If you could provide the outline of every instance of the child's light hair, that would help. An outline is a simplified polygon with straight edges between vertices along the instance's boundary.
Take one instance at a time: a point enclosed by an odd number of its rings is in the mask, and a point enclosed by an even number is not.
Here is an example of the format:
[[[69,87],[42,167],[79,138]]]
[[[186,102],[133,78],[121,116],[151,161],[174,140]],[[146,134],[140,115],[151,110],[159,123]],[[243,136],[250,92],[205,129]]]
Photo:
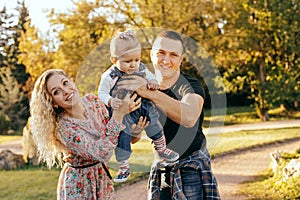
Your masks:
[[[30,102],[30,107],[31,121],[30,119],[32,133],[34,141],[37,147],[38,152],[40,161],[45,162],[50,169],[55,163],[62,167],[63,161],[63,154],[67,152],[66,148],[65,148],[57,138],[56,130],[57,126],[58,111],[53,109],[53,100],[51,94],[47,90],[47,82],[50,77],[55,74],[63,75],[67,77],[65,73],[61,70],[57,69],[51,69],[46,71],[39,77],[35,83]]]
[[[136,51],[141,51],[141,45],[139,41],[131,30],[127,30],[127,31],[116,34],[112,39],[110,45],[110,49],[111,57],[113,58],[117,58],[127,53],[133,52]]]

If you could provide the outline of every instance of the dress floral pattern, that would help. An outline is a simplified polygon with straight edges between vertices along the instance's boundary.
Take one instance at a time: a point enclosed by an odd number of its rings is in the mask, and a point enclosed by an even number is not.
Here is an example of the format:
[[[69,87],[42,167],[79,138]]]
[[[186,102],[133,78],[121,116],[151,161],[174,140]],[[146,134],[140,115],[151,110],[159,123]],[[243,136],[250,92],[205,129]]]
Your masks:
[[[114,199],[114,190],[112,180],[109,178],[104,169],[101,162],[106,163],[111,158],[113,151],[117,144],[119,132],[125,128],[125,126],[112,119],[110,121],[108,112],[104,104],[98,100],[98,97],[94,95],[87,95],[82,98],[82,102],[85,108],[85,115],[86,119],[78,119],[66,117],[62,117],[58,123],[58,137],[61,142],[69,148],[69,154],[65,159],[65,164],[60,175],[57,190],[57,199],[87,200],[95,200],[104,199],[102,200]],[[93,164],[98,162],[98,164]]]

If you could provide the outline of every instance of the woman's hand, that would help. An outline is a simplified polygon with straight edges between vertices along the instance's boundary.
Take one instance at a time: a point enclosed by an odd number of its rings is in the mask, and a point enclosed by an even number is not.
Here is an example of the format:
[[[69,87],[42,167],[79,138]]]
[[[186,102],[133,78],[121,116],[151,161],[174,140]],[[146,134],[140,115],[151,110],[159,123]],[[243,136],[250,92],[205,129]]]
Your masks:
[[[128,93],[122,101],[122,104],[120,105],[118,109],[114,110],[113,114],[114,113],[121,115],[120,114],[124,116],[125,115],[133,111],[134,111],[141,106],[141,98],[138,98],[136,101],[137,95],[138,94],[133,94],[130,98],[130,94]]]
[[[131,127],[132,133],[131,139],[131,143],[133,144],[137,142],[141,139],[142,135],[142,131],[148,126],[150,122],[149,121],[148,122],[146,117],[142,117],[142,115],[139,119],[138,123],[137,124],[133,124]]]
[[[122,104],[122,100],[117,98],[110,98],[108,103],[111,108],[115,110],[119,108]]]

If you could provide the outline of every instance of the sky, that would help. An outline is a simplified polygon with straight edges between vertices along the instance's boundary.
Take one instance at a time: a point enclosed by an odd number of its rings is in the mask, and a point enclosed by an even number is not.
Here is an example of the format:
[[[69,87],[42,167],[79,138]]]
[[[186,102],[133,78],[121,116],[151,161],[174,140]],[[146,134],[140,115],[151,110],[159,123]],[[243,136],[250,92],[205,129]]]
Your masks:
[[[41,32],[45,34],[50,28],[50,25],[46,16],[47,16],[46,10],[49,9],[54,8],[56,12],[62,12],[67,11],[67,9],[72,7],[72,4],[73,6],[72,0],[25,0],[25,4],[28,8],[30,17],[32,21],[32,24],[36,26]],[[16,8],[17,4],[17,0],[0,0],[0,9],[2,9],[4,5],[5,5],[7,9],[7,13],[15,13],[14,8]]]

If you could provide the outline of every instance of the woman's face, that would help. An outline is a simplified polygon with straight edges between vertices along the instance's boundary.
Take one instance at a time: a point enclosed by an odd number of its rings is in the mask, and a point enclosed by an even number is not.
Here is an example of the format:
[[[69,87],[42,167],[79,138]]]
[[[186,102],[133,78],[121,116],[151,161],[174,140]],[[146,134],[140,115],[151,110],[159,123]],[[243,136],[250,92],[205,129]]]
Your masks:
[[[58,105],[59,106],[65,110],[72,109],[72,105],[73,106],[79,102],[80,98],[78,90],[73,82],[65,76],[60,74],[52,74],[47,81],[47,91],[49,92],[53,99],[53,107],[58,108]]]

